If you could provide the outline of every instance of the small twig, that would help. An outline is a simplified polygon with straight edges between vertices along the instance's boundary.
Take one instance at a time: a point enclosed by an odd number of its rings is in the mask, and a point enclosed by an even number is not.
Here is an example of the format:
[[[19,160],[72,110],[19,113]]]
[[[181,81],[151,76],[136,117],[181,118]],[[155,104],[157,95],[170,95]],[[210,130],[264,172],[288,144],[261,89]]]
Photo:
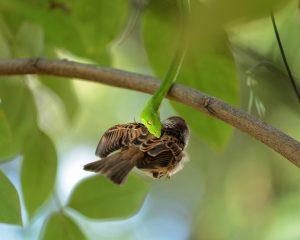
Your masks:
[[[203,93],[195,89],[178,84],[174,84],[167,97],[192,107],[213,117],[221,120],[246,133],[265,144],[283,156],[298,167],[300,167],[300,143],[288,135],[247,113],[231,106],[216,98]],[[75,78],[83,79],[122,88],[130,89],[142,92],[153,94],[159,87],[160,82],[156,79],[152,77],[110,68],[102,68],[94,65],[84,64],[63,60],[29,59],[13,59],[9,60],[0,60],[0,75],[13,75],[36,74]],[[210,110],[208,113],[208,107]]]
[[[290,80],[294,90],[297,96],[299,103],[300,101],[300,93],[298,89],[291,70],[288,63],[285,53],[282,43],[277,26],[275,20],[274,14],[272,10],[271,10],[270,14],[273,28],[275,33],[276,39],[277,40],[281,55],[285,66]]]

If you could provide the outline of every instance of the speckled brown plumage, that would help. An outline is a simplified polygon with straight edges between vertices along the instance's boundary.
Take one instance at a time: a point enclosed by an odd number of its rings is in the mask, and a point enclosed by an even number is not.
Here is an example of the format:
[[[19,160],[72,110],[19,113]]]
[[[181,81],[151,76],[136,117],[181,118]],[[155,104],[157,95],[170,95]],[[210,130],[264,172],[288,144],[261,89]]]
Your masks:
[[[160,178],[164,176],[169,177],[182,168],[183,151],[188,142],[189,134],[188,128],[184,120],[180,117],[170,117],[163,122],[162,134],[160,138],[157,138],[148,132],[147,128],[142,123],[132,123],[116,125],[106,131],[100,140],[96,150],[96,155],[103,159],[88,164],[84,166],[84,169],[90,171],[98,172],[106,176],[115,183],[120,184],[124,183],[126,177],[131,170],[135,167],[141,170],[149,173],[155,178]]]

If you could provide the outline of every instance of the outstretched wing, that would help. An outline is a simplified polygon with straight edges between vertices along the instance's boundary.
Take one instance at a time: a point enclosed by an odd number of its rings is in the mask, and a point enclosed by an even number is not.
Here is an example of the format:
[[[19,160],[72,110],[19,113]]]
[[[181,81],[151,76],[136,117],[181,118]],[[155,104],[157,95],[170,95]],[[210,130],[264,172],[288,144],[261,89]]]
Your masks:
[[[123,147],[129,146],[132,145],[137,145],[141,144],[143,140],[147,137],[148,133],[147,129],[143,124],[139,123],[127,123],[129,124],[124,124],[116,125],[106,131],[100,140],[96,150],[96,155],[102,158],[107,156],[111,153]]]
[[[165,152],[171,152],[174,157],[176,157],[180,155],[184,148],[184,145],[179,142],[177,138],[168,135],[164,135],[160,138],[150,137],[140,145],[140,150],[144,152],[145,152],[152,157],[155,157]]]

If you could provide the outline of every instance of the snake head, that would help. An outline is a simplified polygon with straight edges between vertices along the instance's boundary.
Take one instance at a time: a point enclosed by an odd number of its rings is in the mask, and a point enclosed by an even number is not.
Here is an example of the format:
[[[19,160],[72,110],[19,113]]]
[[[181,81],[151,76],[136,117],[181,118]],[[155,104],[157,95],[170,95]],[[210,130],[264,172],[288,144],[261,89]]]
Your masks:
[[[145,112],[145,110],[142,114],[141,120],[143,124],[147,127],[148,131],[153,135],[158,138],[161,136],[161,129],[162,127],[159,115],[153,111],[149,111]]]

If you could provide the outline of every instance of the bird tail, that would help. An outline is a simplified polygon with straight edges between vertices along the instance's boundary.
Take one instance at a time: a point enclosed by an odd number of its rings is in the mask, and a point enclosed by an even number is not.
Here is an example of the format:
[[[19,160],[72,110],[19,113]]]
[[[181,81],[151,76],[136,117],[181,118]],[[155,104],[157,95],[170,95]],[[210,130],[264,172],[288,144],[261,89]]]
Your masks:
[[[121,152],[120,152],[104,158],[100,160],[87,164],[84,166],[84,170],[101,173],[112,181],[117,184],[123,184],[126,180],[127,176],[131,170],[132,170],[135,165],[133,161],[127,157]]]

